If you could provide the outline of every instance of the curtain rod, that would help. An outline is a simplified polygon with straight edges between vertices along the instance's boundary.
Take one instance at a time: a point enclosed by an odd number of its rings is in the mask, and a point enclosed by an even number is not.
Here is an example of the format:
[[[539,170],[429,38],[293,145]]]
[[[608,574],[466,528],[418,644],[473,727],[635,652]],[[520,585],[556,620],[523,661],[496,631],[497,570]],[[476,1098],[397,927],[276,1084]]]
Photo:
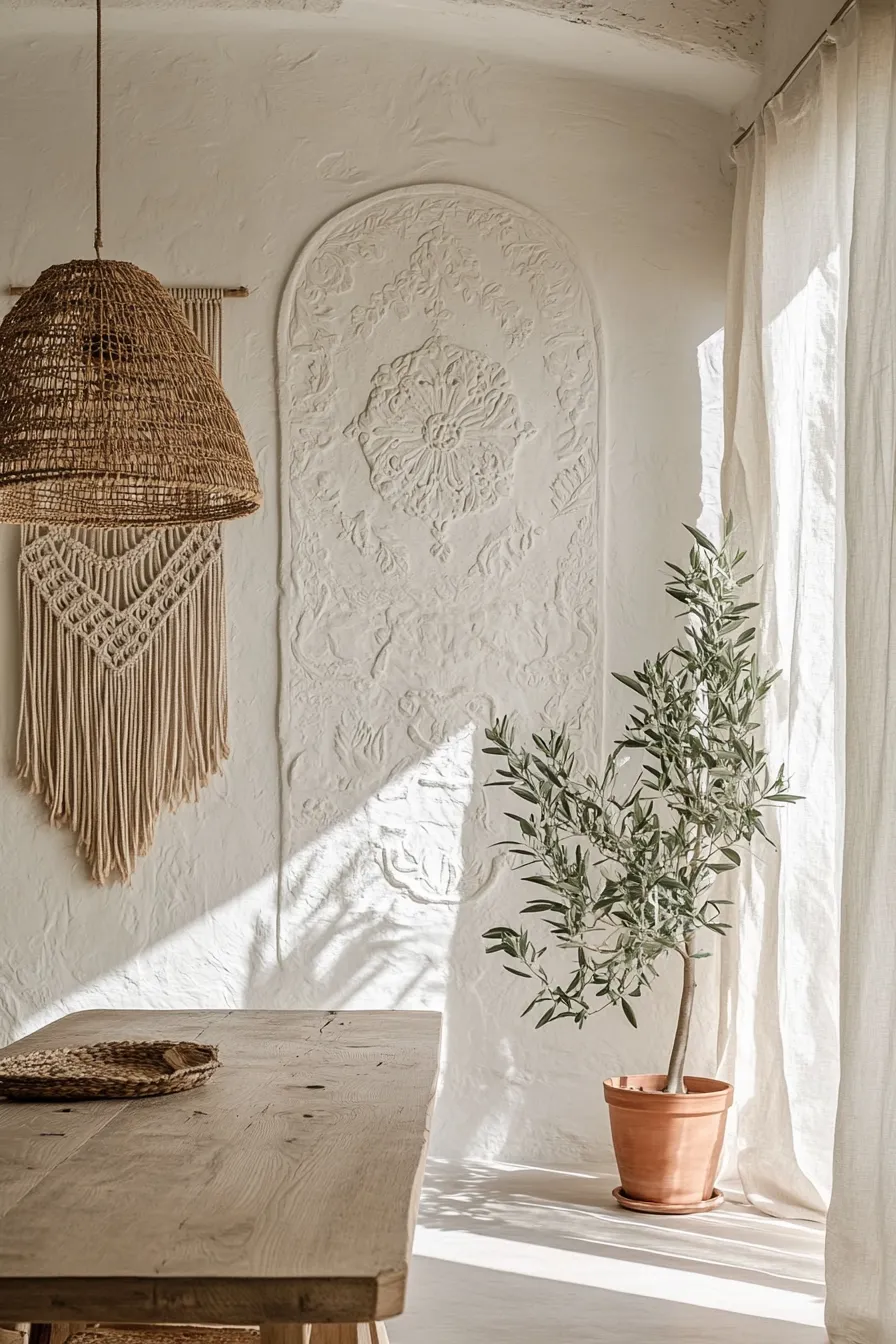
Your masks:
[[[732,152],[737,149],[755,128],[763,112],[773,101],[789,87],[824,43],[833,27],[857,4],[858,0],[847,0],[832,18],[823,32],[787,75],[779,86],[763,104],[760,112],[749,125],[740,132],[732,145]]]
[[[223,297],[231,299],[242,298],[248,298],[250,292],[248,288],[244,287],[223,288]],[[28,292],[29,286],[23,285],[12,285],[7,288],[6,293],[11,296],[21,296]],[[189,288],[203,289],[208,287],[199,285],[201,286],[185,286]]]

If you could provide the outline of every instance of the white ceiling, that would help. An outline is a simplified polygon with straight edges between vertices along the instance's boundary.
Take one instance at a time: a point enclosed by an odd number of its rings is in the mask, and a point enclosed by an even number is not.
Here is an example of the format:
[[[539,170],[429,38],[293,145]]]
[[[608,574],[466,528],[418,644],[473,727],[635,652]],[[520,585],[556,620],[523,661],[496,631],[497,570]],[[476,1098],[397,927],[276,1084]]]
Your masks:
[[[351,30],[376,31],[469,44],[510,57],[547,62],[596,74],[620,83],[683,95],[722,111],[729,111],[749,95],[757,82],[760,68],[765,0],[103,0],[109,29],[166,31],[238,26],[253,30],[293,27],[336,34]],[[88,31],[95,0],[0,0],[0,28],[5,34]]]
[[[763,0],[627,0],[623,3],[614,3],[607,0],[478,0],[482,3],[507,4],[517,8],[550,15],[570,22],[622,32],[635,33],[646,39],[662,42],[685,49],[712,51],[722,56],[750,63],[757,61],[762,46]]]

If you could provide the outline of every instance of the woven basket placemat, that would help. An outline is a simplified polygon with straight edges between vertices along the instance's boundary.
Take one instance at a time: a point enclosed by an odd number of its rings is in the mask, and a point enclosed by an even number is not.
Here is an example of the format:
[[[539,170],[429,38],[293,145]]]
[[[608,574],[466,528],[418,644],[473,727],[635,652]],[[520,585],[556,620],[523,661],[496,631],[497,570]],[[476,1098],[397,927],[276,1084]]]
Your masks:
[[[124,1325],[116,1327],[103,1327],[72,1335],[66,1340],[66,1344],[259,1344],[259,1330],[250,1328],[214,1328],[166,1326],[152,1327],[134,1327]]]
[[[217,1047],[190,1042],[165,1041],[119,1041],[0,1057],[0,1096],[15,1100],[83,1100],[107,1098],[123,1099],[168,1094],[192,1089],[207,1081],[219,1065]]]

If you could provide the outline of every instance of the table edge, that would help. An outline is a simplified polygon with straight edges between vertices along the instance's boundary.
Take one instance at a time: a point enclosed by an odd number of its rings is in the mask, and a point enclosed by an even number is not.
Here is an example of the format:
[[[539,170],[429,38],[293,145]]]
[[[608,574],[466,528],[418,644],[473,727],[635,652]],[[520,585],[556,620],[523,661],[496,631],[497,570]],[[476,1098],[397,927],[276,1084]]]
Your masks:
[[[384,1320],[401,1314],[404,1309],[408,1272],[407,1264],[372,1275],[347,1278],[313,1276],[295,1278],[167,1277],[12,1277],[0,1279],[0,1312],[4,1319],[36,1320],[46,1322],[78,1320],[113,1320],[137,1324],[170,1323],[222,1325],[249,1325],[310,1322],[351,1323],[368,1320]]]
[[[414,1186],[406,1260],[399,1265],[364,1276],[255,1277],[207,1276],[0,1276],[0,1314],[6,1319],[52,1321],[93,1320],[224,1325],[385,1320],[403,1313],[412,1243],[439,1079],[439,1050],[444,1018],[438,1010],[347,1009],[345,1013],[360,1017],[389,1016],[423,1019],[432,1027],[436,1066],[427,1107],[424,1140]],[[262,1015],[277,1010],[191,1009],[115,1009],[94,1008],[68,1013],[3,1049],[0,1054],[14,1052],[34,1036],[76,1020],[130,1016],[194,1015],[211,1025],[214,1016],[228,1017],[241,1013]],[[284,1016],[325,1016],[322,1010],[281,1010]],[[119,1100],[100,1103],[116,1114],[129,1103]]]

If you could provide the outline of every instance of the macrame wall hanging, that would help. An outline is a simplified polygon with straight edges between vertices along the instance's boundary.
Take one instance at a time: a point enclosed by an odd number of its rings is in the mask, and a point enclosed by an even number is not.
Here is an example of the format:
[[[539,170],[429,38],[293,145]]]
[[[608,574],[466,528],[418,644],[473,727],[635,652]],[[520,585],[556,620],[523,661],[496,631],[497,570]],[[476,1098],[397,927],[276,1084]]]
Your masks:
[[[225,604],[220,523],[153,530],[23,527],[19,573],[23,646],[22,691],[17,760],[18,776],[46,803],[52,824],[71,827],[94,882],[128,881],[138,859],[150,849],[161,810],[192,801],[228,756]],[[222,298],[246,292],[175,287],[188,321],[220,375]]]

